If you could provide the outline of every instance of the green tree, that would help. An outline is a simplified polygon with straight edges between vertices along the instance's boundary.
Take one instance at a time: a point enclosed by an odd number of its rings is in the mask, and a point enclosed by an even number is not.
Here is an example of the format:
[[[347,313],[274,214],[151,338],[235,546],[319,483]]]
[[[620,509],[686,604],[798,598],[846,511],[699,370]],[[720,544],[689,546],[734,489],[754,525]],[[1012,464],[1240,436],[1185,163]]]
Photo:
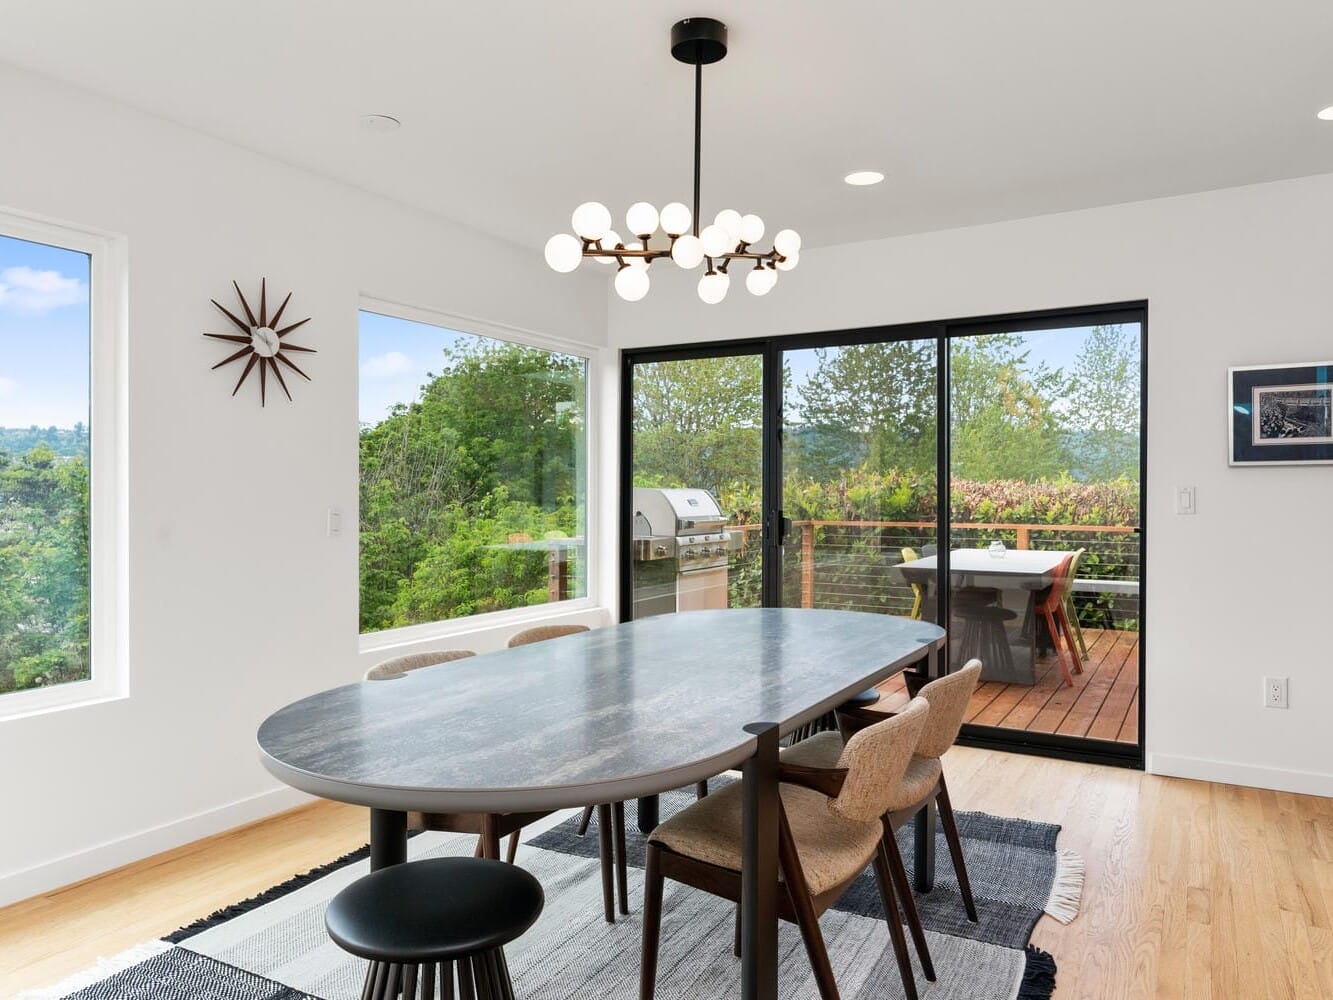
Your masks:
[[[1137,326],[1129,329],[1119,325],[1094,327],[1088,334],[1070,376],[1066,393],[1070,403],[1068,418],[1069,450],[1076,464],[1075,473],[1079,479],[1096,480],[1138,477],[1139,468],[1141,393],[1140,366],[1141,350]]]
[[[679,360],[634,365],[632,386],[633,474],[636,486],[697,487],[719,494],[740,486],[757,488],[761,481],[762,445],[762,360],[755,354],[729,357]]]

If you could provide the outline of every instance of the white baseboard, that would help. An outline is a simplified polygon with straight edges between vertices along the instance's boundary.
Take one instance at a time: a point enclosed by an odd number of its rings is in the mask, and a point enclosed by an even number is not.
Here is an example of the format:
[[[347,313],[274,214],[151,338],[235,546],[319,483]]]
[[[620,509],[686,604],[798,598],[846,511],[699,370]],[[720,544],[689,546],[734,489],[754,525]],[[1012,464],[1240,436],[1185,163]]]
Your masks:
[[[0,876],[0,907],[29,898],[215,834],[309,802],[311,797],[292,788],[281,786],[250,797],[153,827],[27,868]]]
[[[1146,770],[1152,774],[1179,777],[1326,797],[1333,797],[1333,774],[1261,767],[1234,762],[1149,753],[1146,757]]]

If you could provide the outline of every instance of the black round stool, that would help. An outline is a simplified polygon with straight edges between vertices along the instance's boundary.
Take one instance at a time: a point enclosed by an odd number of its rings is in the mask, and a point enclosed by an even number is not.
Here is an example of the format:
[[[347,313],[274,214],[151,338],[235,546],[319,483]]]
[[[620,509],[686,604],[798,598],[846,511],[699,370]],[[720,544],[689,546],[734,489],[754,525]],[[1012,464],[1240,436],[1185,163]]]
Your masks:
[[[536,920],[543,908],[544,896],[539,881],[524,869],[498,861],[469,858],[442,858],[395,865],[365,876],[335,895],[328,908],[325,922],[329,935],[342,949],[371,962],[361,1000],[408,1000],[441,998],[465,1000],[513,1000],[514,994],[502,946],[521,936]]]

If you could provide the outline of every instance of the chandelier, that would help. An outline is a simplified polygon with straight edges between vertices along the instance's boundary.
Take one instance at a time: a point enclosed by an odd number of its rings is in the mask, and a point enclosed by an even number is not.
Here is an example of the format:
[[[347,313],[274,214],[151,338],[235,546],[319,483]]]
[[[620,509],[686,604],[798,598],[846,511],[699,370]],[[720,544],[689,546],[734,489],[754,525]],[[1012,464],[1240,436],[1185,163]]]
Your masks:
[[[681,268],[692,269],[706,262],[706,269],[698,283],[698,294],[705,303],[716,304],[724,299],[730,286],[732,265],[749,268],[744,285],[753,295],[765,295],[775,286],[779,271],[791,270],[798,262],[801,239],[793,229],[780,230],[774,237],[770,251],[755,249],[766,229],[761,217],[724,208],[701,232],[699,225],[702,66],[720,61],[727,53],[727,26],[712,18],[689,18],[676,23],[671,30],[671,52],[674,58],[695,67],[694,172],[693,211],[681,202],[672,202],[659,210],[649,202],[636,202],[626,212],[625,223],[632,240],[624,243],[613,229],[610,211],[600,202],[588,202],[576,207],[571,220],[575,235],[563,233],[552,236],[545,246],[545,258],[551,269],[563,273],[574,271],[585,257],[617,266],[614,286],[621,298],[631,302],[643,299],[650,287],[649,268],[656,259],[669,258]],[[660,229],[667,239],[652,243]]]

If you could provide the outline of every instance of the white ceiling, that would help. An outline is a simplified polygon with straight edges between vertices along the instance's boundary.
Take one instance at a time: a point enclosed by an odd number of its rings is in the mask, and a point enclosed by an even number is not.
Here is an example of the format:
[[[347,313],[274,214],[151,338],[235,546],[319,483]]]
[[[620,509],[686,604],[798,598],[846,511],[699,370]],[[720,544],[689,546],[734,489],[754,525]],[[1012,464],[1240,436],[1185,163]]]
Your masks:
[[[939,3],[877,0],[729,0],[725,3],[494,2],[302,0],[0,0],[0,59],[83,86],[184,124],[534,248],[569,225],[569,212],[583,200],[603,200],[619,221],[632,200],[690,200],[692,71],[668,55],[669,27],[679,16],[716,15],[731,27],[728,59],[704,71],[703,202],[707,216],[726,206],[763,215],[772,231],[790,225],[816,246],[1333,171],[1333,126],[1313,116],[1333,99],[1333,4],[1325,0],[953,0]],[[405,127],[387,136],[359,128],[358,116],[372,111],[401,117]],[[840,178],[861,167],[882,170],[887,182],[872,188],[849,188]]]

